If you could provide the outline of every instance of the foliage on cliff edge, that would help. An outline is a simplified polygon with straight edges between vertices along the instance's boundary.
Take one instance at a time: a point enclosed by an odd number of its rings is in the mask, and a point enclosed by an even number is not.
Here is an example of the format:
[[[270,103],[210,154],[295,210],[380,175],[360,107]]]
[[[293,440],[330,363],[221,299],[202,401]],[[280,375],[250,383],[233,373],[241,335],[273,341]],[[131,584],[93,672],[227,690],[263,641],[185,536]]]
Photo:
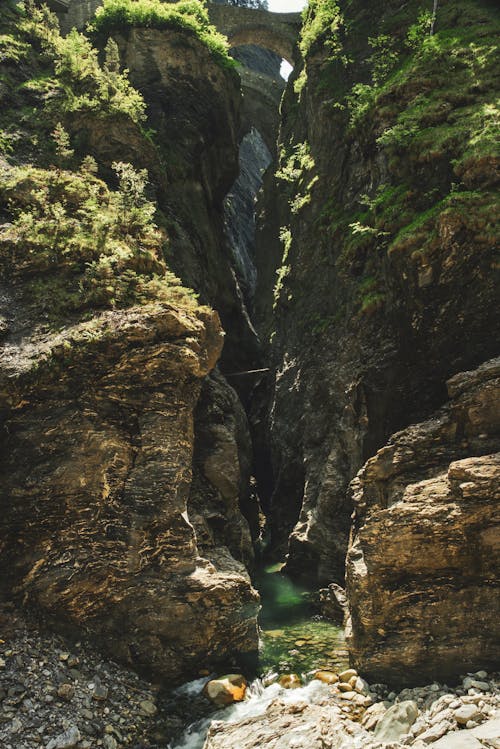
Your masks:
[[[145,106],[141,94],[132,87],[125,71],[121,72],[115,44],[109,42],[101,65],[97,52],[86,37],[74,30],[65,38],[60,35],[56,17],[45,9],[28,5],[27,11],[12,2],[0,12],[0,92],[3,107],[0,116],[0,220],[0,269],[22,299],[22,305],[49,329],[60,329],[70,319],[90,319],[96,310],[164,302],[195,310],[196,298],[169,270],[163,257],[168,239],[154,224],[155,204],[147,196],[148,180],[146,171],[122,162],[102,166],[79,146],[78,138],[72,138],[64,125],[87,115],[93,122],[108,118],[130,124],[139,138],[148,139],[143,127]]]
[[[287,280],[279,273],[279,295],[286,306],[294,296],[294,276],[304,288],[308,250],[295,244],[305,220],[313,222],[311,231],[319,236],[319,248],[314,251],[315,261],[326,265],[325,282],[333,277],[352,287],[347,300],[339,294],[321,320],[315,321],[304,312],[305,329],[321,332],[353,314],[363,316],[383,311],[392,290],[386,285],[391,265],[401,263],[407,278],[417,277],[417,285],[422,289],[445,283],[446,268],[475,253],[484,273],[495,273],[492,250],[499,236],[496,209],[500,153],[498,141],[499,111],[498,34],[500,27],[499,13],[488,0],[441,0],[433,17],[433,2],[384,3],[340,2],[333,0],[315,0],[306,8],[300,46],[303,58],[294,72],[294,90],[287,93],[288,120],[282,132],[281,161],[277,176],[282,181],[296,161],[299,147],[310,154],[310,162],[293,183],[284,186],[289,195],[291,241],[286,249]],[[348,185],[337,177],[341,162],[345,170],[358,159],[373,171],[369,183]],[[321,127],[330,134],[336,147],[328,152],[328,138],[318,142],[315,131]],[[463,257],[454,249],[458,244],[468,248]],[[314,124],[308,117],[309,110],[318,113]],[[306,298],[297,301],[307,307]]]

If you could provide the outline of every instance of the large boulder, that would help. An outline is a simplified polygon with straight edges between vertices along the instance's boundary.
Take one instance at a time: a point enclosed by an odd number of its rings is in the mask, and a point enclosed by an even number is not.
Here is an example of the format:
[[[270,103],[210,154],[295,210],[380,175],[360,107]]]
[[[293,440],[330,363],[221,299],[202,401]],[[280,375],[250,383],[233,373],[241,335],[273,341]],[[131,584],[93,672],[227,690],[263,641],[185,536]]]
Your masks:
[[[473,372],[461,373],[447,383],[451,401],[426,422],[411,427],[393,436],[387,445],[366,463],[352,484],[355,514],[352,538],[347,558],[347,586],[352,625],[347,640],[353,662],[369,680],[403,684],[452,679],[460,674],[500,664],[500,628],[498,579],[495,572],[500,561],[498,518],[498,483],[500,475],[500,360],[493,360]]]
[[[5,344],[0,359],[0,402],[5,417],[1,448],[0,553],[3,592],[40,609],[57,627],[90,633],[115,658],[179,681],[242,653],[256,653],[258,642],[256,619],[258,599],[243,564],[235,560],[224,546],[208,548],[200,556],[196,536],[187,512],[194,441],[193,416],[202,381],[215,364],[223,341],[218,315],[202,307],[189,311],[159,304],[140,308],[105,312],[89,323],[81,322],[59,333]]]
[[[373,734],[378,741],[390,743],[398,741],[407,734],[418,716],[419,712],[416,702],[412,700],[407,700],[396,704],[389,708],[378,723]]]
[[[233,703],[242,701],[245,696],[247,685],[245,677],[239,674],[228,674],[215,679],[210,680],[205,686],[203,690],[203,694],[218,707],[224,707]]]

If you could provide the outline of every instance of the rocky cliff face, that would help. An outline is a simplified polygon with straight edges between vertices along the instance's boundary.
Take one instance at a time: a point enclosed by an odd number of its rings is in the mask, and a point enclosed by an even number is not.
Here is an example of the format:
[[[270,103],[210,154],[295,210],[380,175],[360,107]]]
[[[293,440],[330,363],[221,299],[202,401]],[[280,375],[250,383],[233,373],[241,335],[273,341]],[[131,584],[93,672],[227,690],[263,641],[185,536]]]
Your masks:
[[[398,433],[366,463],[352,484],[355,512],[352,538],[347,557],[347,583],[352,622],[349,644],[353,659],[370,679],[392,683],[420,683],[438,678],[449,680],[480,666],[495,667],[500,661],[498,642],[498,583],[496,576],[500,552],[497,510],[500,463],[500,363],[498,358],[474,371],[456,375],[447,383],[451,401],[428,420]]]
[[[275,543],[288,550],[287,571],[315,583],[342,580],[352,506],[346,491],[350,479],[393,432],[428,415],[446,399],[445,381],[456,372],[473,367],[497,353],[493,333],[499,329],[493,251],[496,236],[491,219],[498,165],[490,136],[493,121],[483,115],[494,86],[491,44],[496,22],[488,2],[440,3],[432,37],[420,3],[369,3],[311,4],[300,45],[302,55],[282,104],[281,161],[274,183],[267,185],[269,199],[262,205],[259,310],[262,332],[270,337],[274,373],[269,418],[275,485],[271,514]],[[273,296],[265,291],[277,272]]]
[[[222,353],[223,334],[218,314],[200,304],[171,272],[173,253],[187,280],[226,311],[234,309],[236,285],[222,238],[223,198],[236,174],[239,88],[234,73],[216,63],[205,44],[193,34],[134,30],[119,39],[122,53],[147,101],[132,88],[111,54],[102,67],[92,46],[78,33],[62,38],[44,10],[26,19],[13,3],[2,7],[0,21],[8,42],[0,91],[2,140],[0,262],[2,267],[0,397],[2,410],[0,555],[5,569],[1,593],[42,612],[54,627],[91,633],[100,646],[133,666],[182,682],[202,669],[256,654],[258,600],[244,565],[252,562],[249,527],[239,511],[239,501],[248,502],[248,439],[245,417],[233,391],[219,375],[204,383]],[[157,147],[143,127],[145,106],[162,142]],[[151,220],[156,210],[159,228]],[[233,313],[237,329],[239,308]]]
[[[34,345],[30,339],[4,347],[2,366],[2,406],[5,416],[2,444],[2,563],[7,571],[2,585],[25,603],[42,609],[53,624],[92,632],[101,645],[122,661],[178,679],[232,653],[256,650],[256,599],[244,566],[213,543],[200,559],[195,532],[187,512],[193,448],[193,415],[202,379],[214,365],[220,353],[222,338],[217,316],[205,310],[189,314],[177,309],[162,307],[106,313],[91,326],[81,323]]]

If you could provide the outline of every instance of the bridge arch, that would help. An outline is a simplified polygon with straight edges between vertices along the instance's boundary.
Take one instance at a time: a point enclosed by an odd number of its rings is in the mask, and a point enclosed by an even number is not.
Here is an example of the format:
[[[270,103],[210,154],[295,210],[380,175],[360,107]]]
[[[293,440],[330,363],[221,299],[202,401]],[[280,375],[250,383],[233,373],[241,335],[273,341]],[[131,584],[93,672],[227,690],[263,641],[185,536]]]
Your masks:
[[[301,25],[301,13],[278,13],[235,6],[209,3],[208,8],[210,20],[217,29],[227,37],[231,47],[252,44],[271,50],[293,65],[293,51],[298,38]]]

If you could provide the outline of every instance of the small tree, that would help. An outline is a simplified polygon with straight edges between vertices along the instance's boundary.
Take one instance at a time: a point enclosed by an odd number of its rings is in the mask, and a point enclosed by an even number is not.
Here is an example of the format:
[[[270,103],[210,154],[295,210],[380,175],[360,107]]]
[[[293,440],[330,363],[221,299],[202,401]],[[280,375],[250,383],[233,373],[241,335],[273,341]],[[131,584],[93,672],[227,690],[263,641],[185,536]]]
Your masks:
[[[120,57],[118,45],[114,39],[110,37],[107,42],[105,48],[105,57],[104,68],[107,72],[112,73],[120,73]]]
[[[88,176],[92,175],[93,176],[98,173],[98,166],[96,161],[94,157],[90,155],[84,157],[80,166],[80,171],[83,175]]]
[[[74,151],[71,147],[70,136],[59,121],[52,132],[52,139],[54,140],[57,163],[58,168],[66,168],[74,155]]]

